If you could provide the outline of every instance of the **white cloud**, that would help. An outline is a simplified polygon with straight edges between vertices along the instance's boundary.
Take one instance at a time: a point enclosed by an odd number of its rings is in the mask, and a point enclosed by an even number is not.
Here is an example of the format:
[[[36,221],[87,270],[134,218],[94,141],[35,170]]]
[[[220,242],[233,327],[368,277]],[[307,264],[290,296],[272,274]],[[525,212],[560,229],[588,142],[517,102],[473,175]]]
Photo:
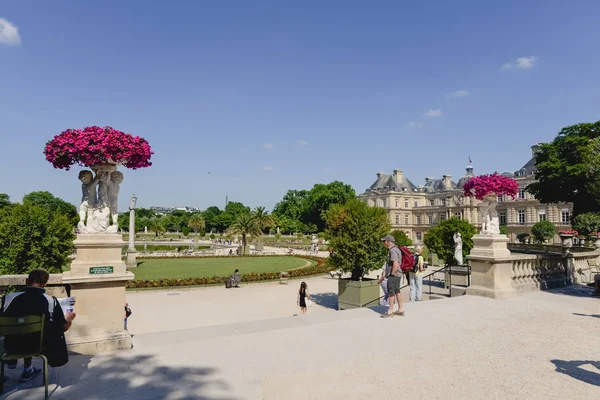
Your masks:
[[[270,143],[265,143],[264,146],[265,149],[269,149],[269,150],[274,148],[274,145]]]
[[[433,110],[435,109],[428,109],[424,114],[425,117],[433,118],[437,117],[441,117],[443,115],[441,110],[439,109]]]
[[[534,65],[537,60],[537,57],[533,56],[529,56],[531,57],[521,57],[516,60],[516,64],[517,68],[524,69],[528,69],[533,68]]]
[[[303,147],[308,145],[308,142],[304,140],[298,140],[297,143],[298,145]]]
[[[535,56],[531,56],[529,57],[521,57],[517,59],[513,62],[507,63],[503,65],[500,67],[500,71],[511,69],[514,67],[521,69],[529,69],[533,68],[535,64],[538,59],[539,58]]]
[[[5,44],[11,46],[16,46],[21,44],[21,40],[19,35],[18,28],[4,18],[0,18],[0,44]]]
[[[422,128],[423,126],[422,124],[412,121],[407,124],[406,124],[405,128],[409,129],[413,129]]]
[[[446,99],[461,98],[465,97],[470,96],[470,93],[466,90],[457,90],[457,91],[450,93],[446,96]]]
[[[264,171],[270,171],[274,168],[271,166],[266,165],[268,166],[264,166]]]

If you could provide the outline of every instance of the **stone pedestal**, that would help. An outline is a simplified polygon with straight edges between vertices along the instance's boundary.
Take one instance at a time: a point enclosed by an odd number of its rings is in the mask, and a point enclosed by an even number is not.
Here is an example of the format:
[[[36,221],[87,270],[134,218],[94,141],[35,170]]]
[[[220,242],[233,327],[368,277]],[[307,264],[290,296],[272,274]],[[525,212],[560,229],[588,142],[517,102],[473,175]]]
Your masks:
[[[508,239],[507,235],[495,234],[480,234],[473,237],[474,246],[468,257],[469,263],[471,267],[471,285],[467,290],[467,295],[479,296],[500,299],[508,298],[517,296],[517,292],[512,286],[512,259],[511,254],[507,247]]]
[[[77,316],[66,336],[69,350],[76,353],[85,354],[95,354],[103,352],[131,348],[131,337],[124,328],[125,282],[134,278],[133,274],[127,271],[125,263],[121,259],[122,250],[124,243],[120,234],[102,234],[80,234],[74,242],[76,249],[76,257],[71,266],[71,271],[63,273],[63,283],[71,285],[71,295],[76,297],[75,311]]]

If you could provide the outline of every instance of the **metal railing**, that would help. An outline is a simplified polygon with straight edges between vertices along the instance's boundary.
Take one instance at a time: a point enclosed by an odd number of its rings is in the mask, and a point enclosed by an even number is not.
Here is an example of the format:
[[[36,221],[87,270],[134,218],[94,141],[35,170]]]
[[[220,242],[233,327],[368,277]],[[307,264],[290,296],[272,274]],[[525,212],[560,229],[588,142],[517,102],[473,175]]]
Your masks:
[[[469,287],[471,284],[471,267],[467,265],[462,266],[446,266],[430,272],[422,276],[422,279],[428,278],[429,294],[430,296],[432,293],[432,282],[435,274],[440,273],[444,273],[444,285],[449,292],[449,297],[452,297],[452,271],[463,273],[467,276],[467,283],[466,287]],[[377,298],[363,305],[367,308],[377,301],[377,305],[379,305],[381,301],[385,296],[385,295]],[[410,286],[409,283],[406,283],[400,287],[400,290]],[[404,278],[408,281],[408,273],[405,273]],[[446,284],[446,277],[448,278],[448,282]]]

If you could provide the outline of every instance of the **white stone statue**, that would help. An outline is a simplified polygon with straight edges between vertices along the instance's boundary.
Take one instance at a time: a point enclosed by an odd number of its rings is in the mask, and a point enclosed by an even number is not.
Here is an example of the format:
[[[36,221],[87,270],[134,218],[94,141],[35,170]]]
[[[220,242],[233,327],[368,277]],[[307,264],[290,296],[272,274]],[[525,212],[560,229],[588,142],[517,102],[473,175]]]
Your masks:
[[[79,179],[82,183],[82,197],[79,212],[79,218],[78,229],[83,232],[86,231],[86,216],[89,224],[92,219],[92,211],[95,205],[97,196],[96,195],[96,186],[98,182],[98,179],[94,177],[92,172],[88,170],[82,170],[79,174]]]
[[[453,237],[455,245],[454,258],[457,262],[458,266],[463,265],[462,239],[461,235],[459,232],[455,233]]]
[[[497,200],[497,195],[490,195],[485,197],[482,201],[481,205],[482,225],[481,234],[500,234],[500,229],[499,218],[496,210]]]
[[[148,229],[146,225],[144,228],[145,235],[146,234],[148,233]]]
[[[112,218],[113,223],[111,227],[116,232],[118,228],[118,198],[120,187],[120,185],[123,181],[123,174],[119,171],[109,172],[109,178],[106,182],[107,186],[108,204]]]
[[[96,204],[93,210],[93,219],[91,227],[88,223],[88,231],[95,233],[99,233],[106,232],[109,226],[110,212],[108,197],[108,182],[110,179],[110,171],[104,170],[100,170],[96,173],[99,180],[98,187],[98,194]]]
[[[277,234],[280,234],[280,229],[281,228],[277,227]]]

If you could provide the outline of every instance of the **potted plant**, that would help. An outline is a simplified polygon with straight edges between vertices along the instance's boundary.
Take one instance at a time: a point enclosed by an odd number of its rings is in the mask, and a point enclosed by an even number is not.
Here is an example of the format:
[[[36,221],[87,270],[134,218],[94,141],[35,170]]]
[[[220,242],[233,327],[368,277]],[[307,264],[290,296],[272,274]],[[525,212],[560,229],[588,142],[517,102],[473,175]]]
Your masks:
[[[563,247],[572,247],[573,243],[572,239],[579,234],[578,231],[574,230],[562,230],[564,231],[559,231],[559,235],[561,239]]]
[[[482,225],[481,234],[487,234],[496,235],[500,234],[500,229],[499,218],[496,209],[498,200],[498,196],[506,195],[514,198],[519,191],[518,183],[513,179],[494,173],[495,174],[477,176],[470,179],[464,186],[464,194],[468,197],[472,196],[481,201]]]
[[[330,207],[325,214],[326,225],[325,236],[329,242],[329,246],[332,255],[327,261],[331,267],[349,273],[351,277],[338,279],[338,309],[346,309],[362,307],[374,303],[380,296],[380,289],[376,279],[371,279],[365,276],[371,271],[381,269],[387,254],[387,250],[380,239],[390,233],[390,226],[385,209],[371,207],[357,199],[352,199],[342,205],[338,204]]]

